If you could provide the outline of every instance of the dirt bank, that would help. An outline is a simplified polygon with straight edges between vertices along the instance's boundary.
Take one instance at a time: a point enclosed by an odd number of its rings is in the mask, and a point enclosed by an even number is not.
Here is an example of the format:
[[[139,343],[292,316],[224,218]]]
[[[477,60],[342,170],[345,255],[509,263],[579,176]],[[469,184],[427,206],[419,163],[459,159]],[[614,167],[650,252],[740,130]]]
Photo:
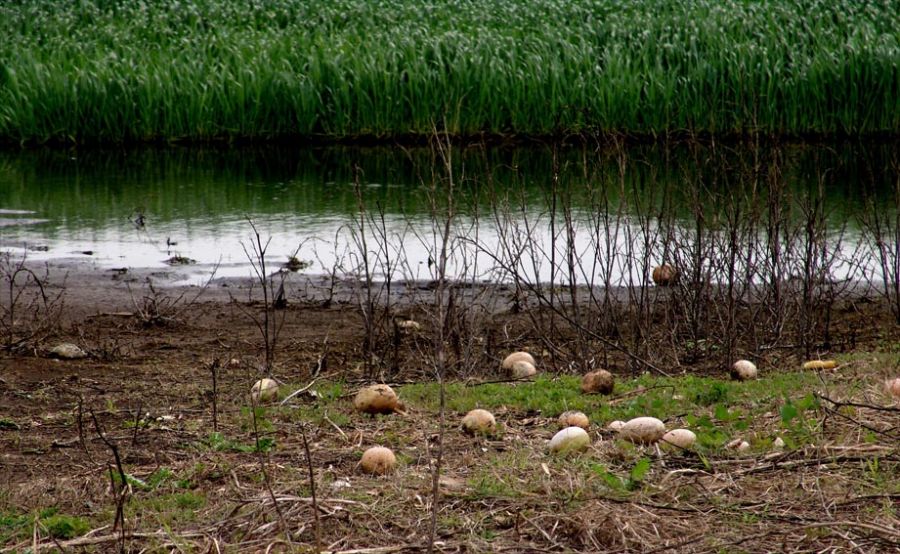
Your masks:
[[[30,545],[33,532],[46,547],[69,540],[67,550],[115,551],[119,544],[112,527],[116,510],[109,477],[117,471],[110,445],[114,445],[125,472],[134,477],[123,508],[126,518],[125,551],[295,551],[313,547],[315,536],[300,425],[307,431],[319,492],[322,551],[384,546],[390,549],[354,552],[419,552],[427,536],[432,451],[438,432],[433,400],[411,401],[406,416],[371,419],[354,416],[348,399],[357,384],[374,380],[402,385],[432,380],[434,284],[400,283],[378,300],[372,342],[366,343],[365,292],[355,281],[292,274],[286,289],[286,307],[273,313],[280,325],[273,373],[290,391],[313,384],[284,409],[269,409],[253,426],[246,396],[250,384],[265,373],[260,289],[248,279],[212,280],[207,287],[171,285],[184,280],[185,270],[108,270],[66,261],[50,264],[45,293],[62,309],[42,314],[56,322],[0,359],[0,544],[15,552]],[[445,497],[439,523],[440,550],[456,552],[505,551],[620,551],[656,548],[698,552],[733,547],[753,550],[857,547],[864,551],[896,551],[888,507],[896,511],[900,497],[895,485],[872,484],[897,466],[897,412],[854,427],[819,410],[811,421],[810,441],[780,458],[791,469],[780,470],[760,452],[742,459],[718,450],[657,459],[654,452],[610,450],[613,436],[597,422],[594,451],[572,467],[545,458],[543,449],[557,414],[549,408],[528,408],[506,401],[494,409],[507,431],[490,439],[471,439],[455,431],[457,413],[449,413],[442,486]],[[617,374],[639,392],[646,368],[627,337],[603,336],[579,346],[584,336],[567,328],[565,318],[520,298],[511,287],[484,285],[457,287],[455,322],[446,332],[448,360],[456,380],[499,381],[498,357],[516,348],[532,351],[553,387],[571,385],[555,375],[581,372],[585,346]],[[834,310],[832,354],[850,359],[859,352],[890,351],[898,335],[888,310],[873,297],[859,294],[855,302]],[[401,479],[361,477],[356,466],[362,448],[374,442],[394,445],[402,459]],[[846,373],[824,376],[832,390],[871,394],[853,383],[876,382],[888,369],[853,362]],[[725,376],[719,353],[712,349],[676,364],[658,364],[669,374]],[[764,351],[759,363],[768,375],[797,365],[798,349],[785,346]],[[79,345],[88,356],[78,360],[55,360],[47,350],[62,341]],[[854,438],[851,451],[821,450],[867,427],[877,429],[868,445]],[[764,438],[763,425],[779,425],[778,406],[755,406],[761,417],[749,427]],[[643,455],[655,460],[651,473],[627,485],[625,478]],[[406,319],[421,321],[421,331],[401,332],[394,322]],[[622,489],[608,489],[607,471],[622,474]],[[56,529],[62,515],[75,518],[75,532]],[[667,341],[665,332],[649,330],[644,341]],[[608,405],[622,406],[636,397],[627,391]],[[668,471],[684,497],[662,485]],[[383,298],[391,298],[391,312],[385,317]],[[272,493],[279,497],[280,510],[272,510]],[[673,387],[668,380],[649,387]],[[685,414],[672,412],[672,424]]]

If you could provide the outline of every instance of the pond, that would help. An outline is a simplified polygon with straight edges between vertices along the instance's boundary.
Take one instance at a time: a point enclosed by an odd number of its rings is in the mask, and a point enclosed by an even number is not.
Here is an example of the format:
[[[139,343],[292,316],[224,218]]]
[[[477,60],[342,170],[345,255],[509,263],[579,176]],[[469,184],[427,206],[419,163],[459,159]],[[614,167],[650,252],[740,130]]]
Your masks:
[[[177,261],[191,262],[181,270],[193,281],[201,280],[217,266],[217,276],[250,276],[252,222],[268,244],[267,261],[275,269],[295,255],[307,273],[362,276],[366,260],[373,278],[433,279],[449,202],[453,209],[448,274],[454,277],[484,280],[507,280],[514,274],[538,281],[593,283],[600,274],[606,284],[627,284],[646,278],[653,265],[666,261],[700,267],[730,250],[747,254],[732,256],[731,265],[745,273],[771,253],[775,241],[788,252],[800,252],[813,236],[820,236],[827,255],[837,258],[827,269],[832,279],[870,275],[879,266],[860,223],[873,205],[890,209],[896,205],[898,144],[831,144],[751,145],[645,144],[629,146],[552,145],[451,148],[449,157],[431,148],[296,147],[127,149],[123,150],[32,150],[0,152],[0,248],[36,260],[72,258],[103,268],[128,267],[155,268]],[[769,240],[780,220],[782,233],[776,241]]]

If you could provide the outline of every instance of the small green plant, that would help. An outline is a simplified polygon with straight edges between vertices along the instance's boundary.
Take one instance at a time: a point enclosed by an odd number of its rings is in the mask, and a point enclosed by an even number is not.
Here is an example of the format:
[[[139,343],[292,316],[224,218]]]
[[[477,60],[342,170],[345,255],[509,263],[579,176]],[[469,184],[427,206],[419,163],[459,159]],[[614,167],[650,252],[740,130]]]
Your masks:
[[[623,480],[613,473],[609,471],[606,467],[598,463],[590,464],[590,469],[603,480],[606,485],[613,490],[620,491],[626,489]]]
[[[491,473],[483,473],[475,479],[470,479],[469,483],[473,488],[473,497],[478,498],[514,498],[520,496],[515,488],[498,476]]]
[[[691,399],[696,405],[705,407],[720,403],[724,404],[728,402],[729,392],[729,387],[726,383],[720,382],[715,382],[706,387],[701,387],[693,392]]]
[[[625,483],[625,488],[628,490],[636,490],[640,488],[643,483],[645,478],[651,467],[651,463],[649,458],[641,458],[632,468],[630,471],[629,476]]]
[[[252,407],[241,407],[242,422],[241,426],[242,430],[247,431],[253,429],[254,425],[254,417],[255,419],[255,425],[259,432],[271,432],[274,428],[273,423],[265,417],[267,414],[267,409],[262,406]]]
[[[600,477],[609,488],[618,491],[635,491],[641,488],[648,473],[651,468],[651,460],[643,456],[634,464],[629,472],[628,477],[622,478],[607,469],[604,465],[597,463],[592,463],[589,467],[591,471]]]
[[[0,513],[0,543],[8,543],[17,537],[27,534],[29,530],[31,519],[26,515],[7,513]]]
[[[147,485],[152,489],[158,488],[168,481],[170,481],[175,475],[169,468],[160,468],[148,477],[146,480]]]
[[[798,400],[785,399],[779,411],[783,426],[789,431],[784,438],[787,445],[793,448],[798,443],[813,442],[818,424],[815,418],[806,416],[808,411],[818,409],[819,405],[818,400],[814,395],[809,394]]]
[[[61,514],[56,507],[40,509],[37,513],[29,514],[0,513],[0,543],[6,543],[25,538],[31,535],[36,521],[41,530],[51,537],[62,540],[69,539],[85,534],[91,529],[90,524],[85,518]]]
[[[259,448],[254,444],[244,444],[227,439],[221,432],[212,432],[207,438],[205,443],[211,450],[221,452],[228,452],[226,451],[247,453],[254,452],[267,452],[275,448],[276,445],[275,440],[269,437],[261,437],[258,442]]]
[[[2,418],[0,421],[0,430],[19,430],[19,425],[13,421],[9,419]]]
[[[70,539],[85,534],[90,530],[90,526],[86,519],[79,517],[63,515],[64,514],[55,514],[42,520],[41,523],[51,537],[58,539]]]
[[[177,507],[184,510],[196,510],[204,506],[206,502],[206,498],[199,494],[191,492],[183,492],[181,493],[176,493],[173,498]]]

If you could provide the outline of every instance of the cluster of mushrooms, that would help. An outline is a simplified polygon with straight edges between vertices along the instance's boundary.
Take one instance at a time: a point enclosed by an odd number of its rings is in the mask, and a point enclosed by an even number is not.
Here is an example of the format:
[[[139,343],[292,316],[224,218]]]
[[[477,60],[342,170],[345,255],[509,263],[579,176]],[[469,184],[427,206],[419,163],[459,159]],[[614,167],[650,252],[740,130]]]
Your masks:
[[[608,424],[607,429],[616,432],[618,437],[636,444],[647,445],[660,443],[683,449],[692,448],[697,438],[695,433],[687,429],[666,430],[665,424],[657,418],[643,416],[626,421],[614,421]],[[590,423],[587,415],[578,411],[566,411],[558,417],[560,429],[549,442],[549,451],[555,453],[577,452],[586,450],[592,444],[588,431]],[[369,415],[403,413],[404,407],[391,387],[384,383],[362,388],[356,395],[353,402],[355,410]],[[382,446],[374,446],[364,451],[359,467],[366,473],[381,475],[392,472],[396,465],[396,457],[390,449]],[[513,380],[529,379],[537,374],[537,365],[533,356],[527,352],[519,351],[508,355],[501,363],[501,369]],[[490,435],[496,428],[496,419],[488,410],[474,408],[462,418],[461,429],[469,435]],[[614,387],[614,378],[610,372],[602,369],[584,374],[580,389],[587,394],[611,394]],[[278,383],[269,377],[255,382],[250,393],[254,405],[277,399]],[[741,359],[735,362],[730,369],[732,379],[742,381],[756,379],[759,371],[753,362]],[[677,283],[678,273],[673,266],[665,264],[654,268],[652,278],[656,286],[672,286]],[[837,364],[832,360],[815,360],[803,363],[803,368],[809,370],[833,370]],[[884,386],[887,394],[900,402],[900,377],[885,381]],[[726,448],[742,451],[750,447],[749,443],[739,438],[726,444]],[[419,330],[419,323],[409,320],[397,325],[405,331]],[[774,448],[782,448],[785,442],[779,436],[773,443]]]
[[[643,416],[626,421],[612,421],[607,426],[607,430],[616,432],[619,438],[641,445],[663,444],[683,449],[691,448],[698,437],[691,430],[680,428],[667,431],[664,423],[657,418]],[[558,422],[560,429],[549,442],[549,451],[553,453],[581,452],[592,444],[588,431],[590,423],[588,416],[580,411],[566,411],[559,416]],[[373,415],[403,413],[405,408],[392,388],[384,383],[363,387],[355,396],[353,405],[358,412]],[[366,473],[381,475],[392,472],[396,465],[396,457],[390,449],[382,446],[374,446],[364,451],[359,467]],[[503,360],[501,367],[512,380],[527,379],[537,374],[535,359],[531,354],[521,351],[510,354]],[[461,419],[461,430],[470,435],[490,435],[496,428],[496,420],[493,414],[484,409],[472,409]],[[601,369],[584,374],[580,387],[584,394],[611,394],[614,388],[614,376],[608,371]],[[274,379],[265,378],[255,382],[251,389],[251,399],[255,405],[272,401],[277,398],[278,384]],[[744,381],[758,378],[758,368],[750,360],[737,360],[730,369],[731,378]],[[804,369],[819,370],[836,368],[834,360],[815,360],[803,364]],[[900,378],[885,381],[885,392],[900,402]],[[726,444],[726,448],[741,451],[749,449],[749,443],[739,438]],[[782,448],[785,442],[779,436],[773,443],[774,448]]]

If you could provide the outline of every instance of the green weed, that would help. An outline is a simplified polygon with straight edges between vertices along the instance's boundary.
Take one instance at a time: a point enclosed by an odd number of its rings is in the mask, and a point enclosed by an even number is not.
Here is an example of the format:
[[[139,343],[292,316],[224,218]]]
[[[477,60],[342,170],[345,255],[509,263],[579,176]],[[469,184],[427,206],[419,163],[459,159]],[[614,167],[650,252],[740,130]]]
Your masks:
[[[14,540],[19,540],[31,536],[36,521],[43,534],[62,540],[69,539],[85,534],[91,529],[90,525],[85,518],[58,513],[58,508],[49,507],[32,514],[0,513],[0,543],[8,543]]]
[[[275,440],[270,437],[261,437],[258,442],[258,446],[254,443],[250,444],[237,442],[226,438],[222,433],[210,433],[205,442],[206,446],[214,451],[221,452],[228,452],[226,451],[247,453],[254,452],[267,452],[271,450],[275,447]]]

